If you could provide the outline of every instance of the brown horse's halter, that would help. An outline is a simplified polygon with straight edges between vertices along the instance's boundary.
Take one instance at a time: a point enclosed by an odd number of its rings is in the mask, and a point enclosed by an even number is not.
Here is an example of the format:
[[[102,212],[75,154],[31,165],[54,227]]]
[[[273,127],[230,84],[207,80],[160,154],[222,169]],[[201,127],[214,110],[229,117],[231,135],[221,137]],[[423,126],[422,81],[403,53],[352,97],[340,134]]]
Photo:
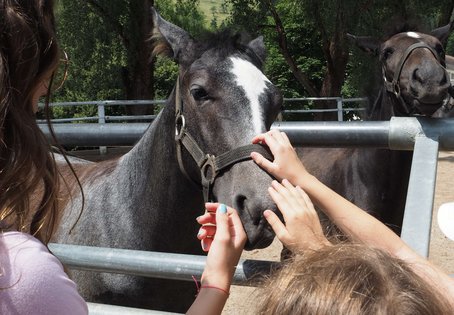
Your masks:
[[[402,112],[407,115],[415,114],[416,107],[408,108],[408,107],[404,99],[402,98],[400,88],[399,86],[400,76],[404,65],[410,55],[415,49],[422,48],[427,48],[432,53],[440,64],[440,59],[438,55],[435,50],[426,44],[420,42],[412,45],[407,48],[404,53],[398,64],[397,71],[394,76],[391,82],[387,80],[385,70],[383,65],[382,70],[384,81],[384,85],[387,91],[394,94],[399,101],[402,108]]]
[[[183,103],[180,96],[179,79],[178,77],[175,90],[175,137],[177,153],[177,158],[181,172],[191,181],[203,188],[203,193],[205,202],[212,201],[212,188],[217,177],[222,171],[235,164],[243,161],[250,160],[250,156],[251,152],[258,152],[268,159],[272,161],[273,157],[269,150],[260,144],[252,144],[239,147],[217,156],[205,153],[199,146],[192,136],[188,132],[186,128],[186,121],[183,112]],[[184,147],[190,154],[199,168],[201,173],[201,184],[190,177],[184,166],[182,156],[182,147]]]

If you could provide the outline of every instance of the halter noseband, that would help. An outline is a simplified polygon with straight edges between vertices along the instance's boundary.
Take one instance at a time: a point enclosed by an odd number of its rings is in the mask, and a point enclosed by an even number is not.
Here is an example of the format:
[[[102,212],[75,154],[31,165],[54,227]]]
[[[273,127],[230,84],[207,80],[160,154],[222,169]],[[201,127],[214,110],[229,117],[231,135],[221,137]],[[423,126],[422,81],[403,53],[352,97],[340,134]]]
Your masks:
[[[413,106],[410,110],[408,107],[404,99],[402,98],[400,88],[399,86],[400,76],[404,65],[410,55],[415,49],[422,48],[427,48],[434,56],[440,63],[440,58],[433,48],[424,43],[419,42],[412,45],[407,48],[404,53],[398,64],[397,71],[394,76],[392,82],[389,82],[386,77],[385,69],[382,66],[382,70],[384,81],[384,85],[386,90],[391,93],[395,95],[399,102],[402,107],[403,113],[410,115],[414,113],[416,108]]]
[[[186,121],[183,112],[183,103],[180,95],[179,78],[177,78],[175,93],[175,137],[177,153],[177,158],[181,172],[191,181],[200,187],[201,184],[203,192],[205,202],[212,200],[212,188],[217,177],[223,170],[237,163],[251,159],[250,154],[253,152],[258,152],[268,159],[272,161],[273,157],[265,147],[259,144],[252,144],[239,147],[217,156],[205,153],[199,146],[192,136],[188,132],[186,128]],[[183,164],[182,151],[182,146],[187,150],[194,160],[200,170],[201,178],[201,183],[199,183],[190,177]]]

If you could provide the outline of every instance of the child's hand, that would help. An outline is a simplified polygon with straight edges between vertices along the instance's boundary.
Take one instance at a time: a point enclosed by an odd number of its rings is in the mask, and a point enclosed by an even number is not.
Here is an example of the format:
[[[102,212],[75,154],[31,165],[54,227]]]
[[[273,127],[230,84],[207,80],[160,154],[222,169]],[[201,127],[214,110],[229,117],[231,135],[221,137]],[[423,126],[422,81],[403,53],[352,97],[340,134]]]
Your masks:
[[[280,181],[285,178],[294,183],[303,176],[309,174],[300,160],[297,155],[286,134],[277,130],[271,130],[269,132],[255,136],[252,141],[254,143],[262,143],[267,145],[274,156],[274,161],[272,162],[263,157],[262,155],[256,152],[251,152],[251,158],[261,167]]]
[[[277,215],[269,209],[264,212],[264,216],[275,232],[277,237],[286,247],[293,251],[297,250],[316,249],[326,245],[330,245],[330,242],[324,236],[318,216],[311,201],[306,193],[299,187],[295,187],[288,181],[284,179],[281,184],[273,180],[272,187],[269,188],[269,193],[281,212],[285,223],[281,222]]]
[[[197,222],[202,225],[197,236],[201,241],[203,251],[208,251],[207,262],[202,277],[202,285],[212,285],[228,291],[231,283],[236,266],[238,262],[247,239],[247,237],[237,212],[235,209],[216,203],[206,203],[207,212],[203,215],[197,218]]]

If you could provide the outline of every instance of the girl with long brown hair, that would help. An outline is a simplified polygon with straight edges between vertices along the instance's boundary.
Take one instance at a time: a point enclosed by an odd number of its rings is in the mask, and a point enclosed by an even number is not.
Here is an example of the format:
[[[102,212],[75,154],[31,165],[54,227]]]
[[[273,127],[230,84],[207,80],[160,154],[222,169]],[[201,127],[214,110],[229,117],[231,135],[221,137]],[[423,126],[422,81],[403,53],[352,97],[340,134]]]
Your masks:
[[[25,314],[44,315],[55,314],[76,315],[89,313],[87,305],[77,291],[75,283],[68,278],[61,263],[48,251],[47,246],[57,226],[60,215],[58,206],[60,186],[60,175],[49,143],[35,121],[39,98],[45,96],[47,109],[51,92],[62,83],[56,81],[56,71],[63,56],[56,40],[53,0],[0,0],[0,315]],[[206,299],[217,302],[225,299],[218,288],[206,286],[210,281],[217,282],[219,264],[217,259],[222,252],[221,262],[231,261],[234,266],[238,260],[246,239],[244,231],[239,231],[236,238],[227,227],[232,224],[241,229],[241,223],[236,211],[220,211],[218,221],[219,235],[213,243],[214,253],[209,255],[204,277],[205,284],[194,307]],[[228,279],[233,276],[234,267],[229,267],[226,271]]]
[[[51,254],[46,247],[58,222],[58,205],[59,175],[50,145],[37,124],[35,114],[38,108],[38,98],[45,96],[47,105],[54,83],[54,75],[59,65],[61,54],[56,38],[52,0],[21,1],[1,0],[0,5],[0,231],[0,314],[86,314],[88,310],[86,304],[77,292],[76,286],[66,275],[60,262]],[[32,196],[38,194],[38,200],[32,200]]]

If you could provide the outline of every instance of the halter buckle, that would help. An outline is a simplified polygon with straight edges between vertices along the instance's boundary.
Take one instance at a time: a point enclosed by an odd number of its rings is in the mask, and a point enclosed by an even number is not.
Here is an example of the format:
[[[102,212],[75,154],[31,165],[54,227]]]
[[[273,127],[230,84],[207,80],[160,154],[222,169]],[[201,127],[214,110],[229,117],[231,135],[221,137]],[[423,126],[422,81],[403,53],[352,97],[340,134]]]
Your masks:
[[[185,127],[185,118],[184,116],[180,114],[181,115],[177,115],[175,119],[175,139],[177,140],[181,140],[182,136],[183,138]]]
[[[204,162],[202,166],[200,167],[201,173],[202,184],[205,185],[205,183],[212,184],[214,183],[215,179],[218,174],[216,167],[215,161],[216,157],[214,155],[206,154],[206,157]],[[211,171],[210,173],[210,169],[211,167]]]
[[[396,97],[400,97],[400,91],[401,93],[399,83],[398,81],[396,84],[393,84],[393,91],[396,96]]]

